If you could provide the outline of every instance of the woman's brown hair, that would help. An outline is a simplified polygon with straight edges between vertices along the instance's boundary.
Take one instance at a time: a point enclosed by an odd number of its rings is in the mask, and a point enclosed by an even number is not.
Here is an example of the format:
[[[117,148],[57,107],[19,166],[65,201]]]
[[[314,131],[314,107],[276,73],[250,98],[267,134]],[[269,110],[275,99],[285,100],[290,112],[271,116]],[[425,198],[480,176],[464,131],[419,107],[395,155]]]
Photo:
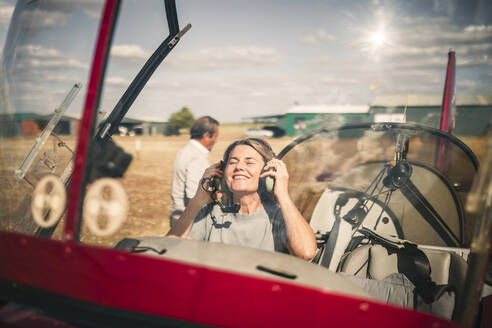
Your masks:
[[[257,151],[261,155],[263,159],[265,164],[272,159],[276,157],[270,145],[265,141],[261,139],[257,138],[248,138],[246,139],[238,140],[229,145],[224,154],[223,158],[223,162],[227,165],[229,158],[230,154],[235,147],[239,145],[246,145],[251,147]],[[268,192],[264,190],[258,190],[261,199],[263,203],[275,203],[275,198],[272,192]],[[230,192],[226,185],[225,187],[230,194]],[[228,196],[232,199],[232,197]]]
[[[248,138],[246,139],[238,140],[229,145],[224,154],[223,159],[224,163],[228,162],[230,154],[235,147],[239,145],[247,145],[251,147],[257,151],[263,158],[265,163],[276,157],[270,145],[265,141],[261,139],[257,138]]]

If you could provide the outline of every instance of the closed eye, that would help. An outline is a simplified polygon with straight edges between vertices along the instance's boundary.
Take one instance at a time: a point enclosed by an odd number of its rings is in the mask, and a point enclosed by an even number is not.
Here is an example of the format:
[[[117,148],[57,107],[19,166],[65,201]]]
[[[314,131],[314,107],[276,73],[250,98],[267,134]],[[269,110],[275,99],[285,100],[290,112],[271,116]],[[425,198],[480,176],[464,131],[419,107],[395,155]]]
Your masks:
[[[249,166],[254,165],[256,165],[258,161],[256,159],[248,157],[242,160],[236,158],[232,158],[229,160],[228,165],[234,165],[240,163],[241,161],[245,161],[242,163],[244,163]]]

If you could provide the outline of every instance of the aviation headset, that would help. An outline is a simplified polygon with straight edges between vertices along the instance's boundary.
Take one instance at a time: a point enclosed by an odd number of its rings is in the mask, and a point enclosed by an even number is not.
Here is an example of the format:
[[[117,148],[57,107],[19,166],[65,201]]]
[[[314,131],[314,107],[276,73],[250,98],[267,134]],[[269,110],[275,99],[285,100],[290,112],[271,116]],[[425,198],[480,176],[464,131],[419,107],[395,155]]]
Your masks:
[[[276,157],[276,156],[269,144],[263,140],[258,138],[249,138],[236,141],[229,146],[225,152],[222,164],[220,169],[222,170],[225,169],[225,163],[228,161],[230,154],[235,147],[239,145],[247,145],[251,147],[257,151],[262,157],[265,163]],[[269,193],[273,192],[275,182],[274,178],[270,176],[267,176],[259,179],[258,191],[261,193]],[[267,171],[262,169],[261,174]]]
[[[207,179],[202,179],[201,183],[203,188],[211,192],[222,191],[226,191],[227,187],[224,178],[220,179],[217,177],[211,177],[210,180],[208,189],[205,188],[205,183]],[[270,176],[259,178],[258,187],[258,192],[273,192],[274,187],[275,183],[275,179]],[[219,169],[222,171],[224,171],[226,165],[222,160]],[[263,169],[262,169],[260,175],[268,171]]]
[[[224,171],[231,152],[238,145],[248,145],[257,151],[262,157],[265,163],[276,157],[270,146],[263,140],[256,138],[249,138],[234,142],[228,147],[220,164],[219,169]],[[270,176],[259,178],[258,187],[258,191],[262,200],[269,202],[273,202],[273,193],[275,182],[274,178]],[[210,192],[223,191],[229,191],[225,183],[225,179],[216,177],[213,177],[209,179],[208,188],[205,187],[207,179],[202,179],[201,184],[202,188]],[[215,198],[215,202],[219,205],[224,213],[229,212],[236,213],[239,209],[239,204],[231,204],[231,197],[227,193],[222,196],[227,199],[225,202]],[[260,174],[265,172],[264,167]]]
[[[266,176],[259,179],[259,181],[258,190],[261,192],[266,192],[270,193],[273,192],[275,184],[275,180],[274,178],[270,176]],[[263,169],[262,170],[261,174],[262,174],[267,171]]]

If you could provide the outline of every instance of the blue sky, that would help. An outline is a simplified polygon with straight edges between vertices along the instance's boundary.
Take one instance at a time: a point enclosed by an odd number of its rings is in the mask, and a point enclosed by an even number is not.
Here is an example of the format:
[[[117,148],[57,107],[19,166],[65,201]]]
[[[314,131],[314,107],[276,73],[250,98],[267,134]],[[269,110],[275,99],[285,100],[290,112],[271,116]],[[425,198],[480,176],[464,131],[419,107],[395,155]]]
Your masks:
[[[265,0],[261,1],[177,0],[180,26],[191,23],[193,27],[158,69],[130,111],[129,116],[167,119],[171,113],[187,105],[196,116],[209,114],[224,122],[236,122],[247,116],[281,113],[296,103],[304,105],[369,104],[376,96],[398,94],[442,94],[448,49],[456,49],[457,65],[456,89],[458,94],[492,93],[492,2],[483,0],[469,1],[321,1]],[[99,1],[86,0],[78,7],[70,1],[57,0],[45,11],[54,18],[37,27],[37,36],[25,41],[36,54],[44,53],[43,61],[50,62],[46,56],[53,53],[68,66],[62,76],[53,66],[53,83],[37,83],[39,100],[34,93],[22,107],[38,111],[39,104],[54,106],[61,101],[60,96],[68,91],[72,80],[86,78],[90,64],[90,48],[101,6]],[[125,0],[122,5],[101,107],[106,113],[111,110],[145,61],[168,34],[162,1]],[[10,1],[0,1],[0,43],[4,41],[14,3]],[[50,38],[47,31],[56,27],[61,28],[57,38]],[[86,44],[66,46],[74,40],[89,39]],[[81,100],[77,99],[73,107],[81,106]],[[37,73],[30,67],[30,73]]]

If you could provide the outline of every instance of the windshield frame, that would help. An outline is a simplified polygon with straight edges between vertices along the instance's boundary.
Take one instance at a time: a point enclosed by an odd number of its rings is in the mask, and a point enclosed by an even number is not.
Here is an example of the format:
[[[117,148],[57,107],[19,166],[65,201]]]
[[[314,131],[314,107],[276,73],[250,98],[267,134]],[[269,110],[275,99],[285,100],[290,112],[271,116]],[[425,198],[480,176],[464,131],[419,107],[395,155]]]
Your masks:
[[[68,192],[67,214],[65,224],[63,236],[64,240],[74,240],[79,233],[80,229],[80,215],[82,210],[81,205],[85,193],[84,189],[87,172],[87,155],[90,150],[90,139],[94,132],[94,127],[97,116],[97,111],[100,100],[105,73],[113,34],[119,11],[120,0],[107,0],[104,9],[100,25],[98,38],[96,44],[85,102],[80,125],[80,129],[75,156],[73,171]]]
[[[297,138],[285,147],[282,150],[278,155],[278,158],[281,159],[293,148],[297,145],[322,133],[333,133],[337,131],[342,131],[356,129],[366,129],[376,131],[381,131],[393,129],[405,129],[414,131],[418,131],[420,130],[426,133],[447,139],[454,143],[468,155],[476,171],[479,169],[479,161],[473,152],[466,144],[456,137],[448,133],[432,128],[415,123],[400,123],[388,122],[376,123],[370,122],[372,123],[363,123],[346,125],[334,128],[320,128]]]

